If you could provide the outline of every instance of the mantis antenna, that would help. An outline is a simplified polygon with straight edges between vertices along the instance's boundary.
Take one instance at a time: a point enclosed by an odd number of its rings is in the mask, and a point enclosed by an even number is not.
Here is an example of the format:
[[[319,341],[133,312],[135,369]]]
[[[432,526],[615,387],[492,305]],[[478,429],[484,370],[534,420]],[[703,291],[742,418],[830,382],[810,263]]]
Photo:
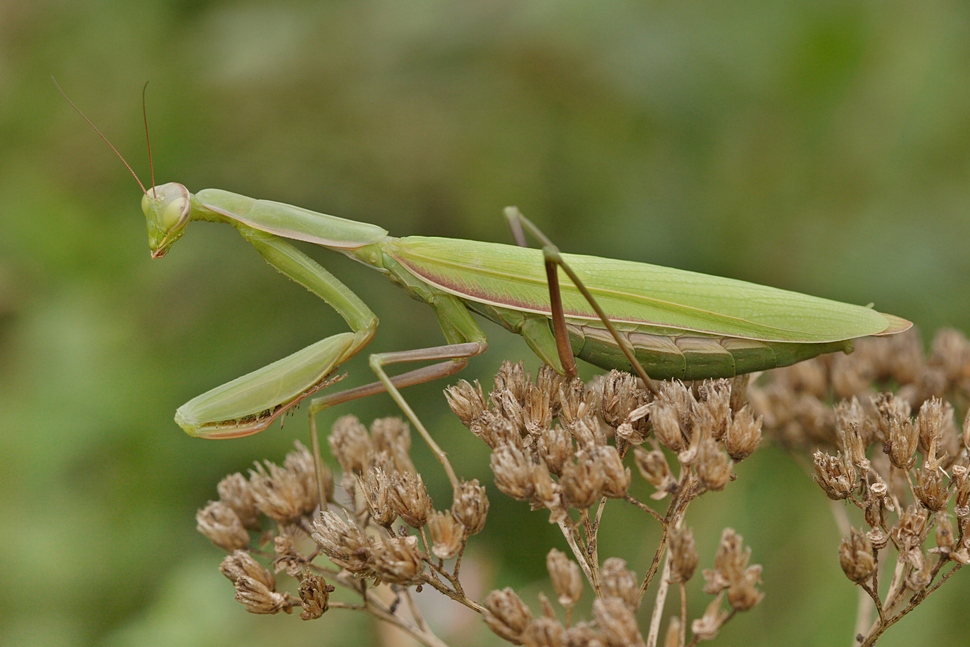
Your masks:
[[[86,115],[72,100],[61,87],[52,74],[51,78],[56,88],[73,108],[78,113],[109,147],[121,161],[136,181],[146,197],[148,193],[143,184],[133,169],[124,157],[110,141]],[[147,125],[147,110],[144,104],[144,94],[145,90],[143,88],[143,113],[145,116],[146,138],[148,134]],[[149,159],[151,167],[151,150],[149,141]],[[154,191],[154,174],[152,169],[152,182]],[[145,87],[147,90],[147,81]]]

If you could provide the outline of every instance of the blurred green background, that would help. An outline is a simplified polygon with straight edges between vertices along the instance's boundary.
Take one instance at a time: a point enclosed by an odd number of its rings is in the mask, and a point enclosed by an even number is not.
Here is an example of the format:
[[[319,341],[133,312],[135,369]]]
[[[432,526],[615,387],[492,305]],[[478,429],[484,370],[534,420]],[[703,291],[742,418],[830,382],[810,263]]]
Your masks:
[[[157,180],[226,189],[378,224],[398,235],[421,234],[509,242],[501,208],[515,203],[566,250],[655,263],[740,278],[880,308],[916,321],[926,336],[945,324],[970,331],[970,217],[970,4],[948,0],[872,3],[834,1],[698,3],[450,2],[259,2],[3,0],[0,4],[0,520],[0,645],[170,645],[357,644],[386,638],[356,613],[334,612],[315,622],[246,615],[217,569],[222,554],[194,531],[194,511],[214,496],[217,480],[262,458],[279,459],[307,427],[302,414],[256,438],[212,443],[187,437],[171,421],[176,406],[203,391],[346,327],[327,307],[274,272],[229,228],[197,223],[163,261],[149,261],[139,189],[118,161],[54,90],[52,74],[148,181],[139,92],[146,80]],[[765,566],[765,602],[729,625],[720,638],[731,645],[849,644],[857,597],[837,565],[838,538],[824,498],[788,456],[770,447],[739,468],[741,480],[696,505],[691,520],[707,568],[722,527],[735,526]],[[535,605],[549,545],[563,546],[545,519],[491,490],[491,528],[473,544],[467,574],[485,590],[513,584]],[[441,338],[431,313],[364,268],[332,254],[316,256],[369,303],[382,320],[374,351],[435,345]],[[956,644],[966,637],[968,581],[963,572],[880,642],[886,645]],[[463,474],[491,483],[486,450],[451,416],[435,383],[408,394]],[[608,515],[600,555],[622,555],[643,575],[657,528],[618,504]],[[521,341],[488,323],[491,349],[463,374],[487,382],[502,358],[538,363]],[[443,607],[431,610],[455,644],[486,644],[492,638]],[[418,461],[441,508],[450,498],[443,476],[421,447]],[[354,412],[366,419],[395,412],[384,397],[325,415]],[[351,384],[370,380],[365,357],[347,364]],[[695,617],[707,601],[695,590]]]

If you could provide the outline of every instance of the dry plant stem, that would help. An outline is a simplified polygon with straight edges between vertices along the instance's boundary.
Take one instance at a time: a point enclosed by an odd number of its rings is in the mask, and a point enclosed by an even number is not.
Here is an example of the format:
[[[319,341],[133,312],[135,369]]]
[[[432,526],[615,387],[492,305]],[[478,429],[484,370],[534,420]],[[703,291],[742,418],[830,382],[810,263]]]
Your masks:
[[[859,647],[870,647],[875,644],[878,639],[887,629],[900,620],[940,587],[955,572],[960,569],[961,564],[956,564],[954,568],[944,574],[939,581],[935,583],[924,591],[916,594],[912,597],[908,605],[887,620],[878,619],[875,622],[864,635],[864,640],[859,643]],[[934,571],[934,575],[937,573],[943,562],[941,562]]]
[[[574,528],[567,524],[567,520],[563,520],[558,522],[560,529],[580,567],[583,571],[590,585],[598,598],[601,594],[598,576],[598,568],[593,568],[590,563],[588,557],[578,544]]]
[[[658,522],[663,523],[665,518],[652,508],[631,495],[627,494],[624,499],[655,518]]]
[[[680,637],[679,644],[684,646],[686,639],[687,615],[686,583],[679,584],[681,597],[681,618]]]
[[[395,614],[387,610],[370,605],[363,607],[336,602],[330,604],[330,608],[364,609],[379,619],[389,623],[397,627],[412,636],[415,640],[428,647],[448,647],[450,646],[428,630],[424,630],[410,623],[405,621]]]
[[[671,560],[671,554],[668,550],[664,563],[664,566],[658,588],[650,623],[649,631],[646,643],[647,647],[656,647],[667,594],[669,587],[670,564]]]

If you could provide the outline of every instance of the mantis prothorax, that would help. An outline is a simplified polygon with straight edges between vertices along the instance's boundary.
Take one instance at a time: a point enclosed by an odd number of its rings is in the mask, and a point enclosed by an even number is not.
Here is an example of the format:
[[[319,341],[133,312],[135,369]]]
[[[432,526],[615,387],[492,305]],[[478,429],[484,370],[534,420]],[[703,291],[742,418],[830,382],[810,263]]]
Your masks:
[[[185,232],[188,223],[197,220],[228,224],[235,228],[271,266],[323,299],[343,317],[351,331],[330,336],[291,355],[194,398],[177,410],[176,421],[190,435],[206,438],[232,438],[257,433],[301,401],[334,382],[338,367],[363,349],[374,337],[379,322],[375,314],[344,284],[288,241],[300,241],[337,251],[381,272],[415,299],[428,304],[436,314],[446,343],[436,347],[370,355],[370,364],[379,382],[312,400],[310,407],[311,429],[315,430],[315,415],[325,407],[387,390],[446,466],[453,483],[457,481],[442,453],[397,389],[451,375],[464,368],[469,358],[486,351],[486,337],[471,313],[477,313],[522,336],[539,358],[560,372],[575,375],[575,356],[600,367],[636,372],[650,389],[653,379],[699,379],[730,376],[793,364],[825,353],[850,351],[855,338],[895,334],[910,328],[911,322],[871,309],[725,278],[640,263],[561,253],[513,207],[505,211],[519,246],[443,238],[393,237],[380,227],[216,189],[205,189],[194,194],[179,183],[153,185],[142,197],[152,258],[162,258]],[[421,361],[438,362],[391,378],[385,373],[385,365]],[[525,248],[524,228],[542,241],[543,250]],[[570,279],[559,284],[559,268]]]

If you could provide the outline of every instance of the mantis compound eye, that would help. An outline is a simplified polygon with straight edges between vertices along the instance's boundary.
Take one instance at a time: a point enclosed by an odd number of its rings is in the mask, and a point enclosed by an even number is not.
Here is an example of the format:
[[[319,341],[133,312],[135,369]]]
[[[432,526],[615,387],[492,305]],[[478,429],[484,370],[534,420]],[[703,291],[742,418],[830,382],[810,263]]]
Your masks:
[[[160,221],[162,228],[169,231],[179,225],[188,218],[188,200],[183,197],[179,197],[165,204],[162,210]]]

